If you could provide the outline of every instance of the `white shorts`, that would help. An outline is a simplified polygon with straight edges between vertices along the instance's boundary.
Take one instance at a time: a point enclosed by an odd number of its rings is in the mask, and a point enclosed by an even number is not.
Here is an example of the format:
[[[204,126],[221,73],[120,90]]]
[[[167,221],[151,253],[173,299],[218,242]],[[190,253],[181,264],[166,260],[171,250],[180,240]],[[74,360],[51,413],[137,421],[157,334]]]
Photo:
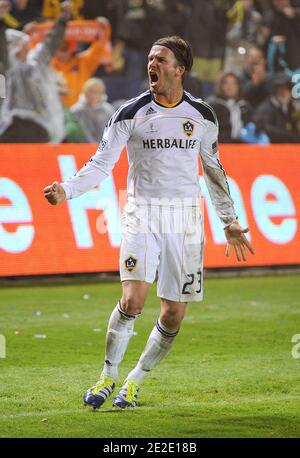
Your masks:
[[[120,269],[121,281],[130,280],[138,280],[153,283],[157,276],[157,295],[162,298],[178,302],[201,301],[203,297],[203,247],[204,243],[203,222],[200,206],[177,207],[169,206],[138,205],[128,201],[122,219],[122,240],[120,254]]]

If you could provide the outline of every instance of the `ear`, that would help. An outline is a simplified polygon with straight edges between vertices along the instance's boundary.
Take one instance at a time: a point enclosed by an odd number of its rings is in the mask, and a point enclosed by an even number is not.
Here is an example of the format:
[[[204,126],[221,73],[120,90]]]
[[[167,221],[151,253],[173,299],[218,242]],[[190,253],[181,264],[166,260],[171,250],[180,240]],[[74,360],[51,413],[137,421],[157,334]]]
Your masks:
[[[183,66],[178,66],[176,69],[176,75],[178,75],[181,79],[184,74],[185,72],[185,67]]]

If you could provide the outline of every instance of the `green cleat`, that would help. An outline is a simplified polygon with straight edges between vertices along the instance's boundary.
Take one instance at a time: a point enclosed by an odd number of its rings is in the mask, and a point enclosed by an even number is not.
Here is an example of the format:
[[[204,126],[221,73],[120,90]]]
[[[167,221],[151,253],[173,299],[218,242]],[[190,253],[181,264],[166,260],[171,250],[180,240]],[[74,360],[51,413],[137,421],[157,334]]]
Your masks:
[[[106,375],[102,375],[97,383],[92,387],[86,391],[83,397],[84,405],[89,405],[96,409],[100,407],[107,399],[112,393],[115,387],[115,383],[113,379]]]
[[[137,403],[137,396],[139,391],[139,387],[137,383],[132,380],[125,380],[125,381],[121,389],[118,394],[114,399],[112,405],[118,407],[122,409],[135,407]]]

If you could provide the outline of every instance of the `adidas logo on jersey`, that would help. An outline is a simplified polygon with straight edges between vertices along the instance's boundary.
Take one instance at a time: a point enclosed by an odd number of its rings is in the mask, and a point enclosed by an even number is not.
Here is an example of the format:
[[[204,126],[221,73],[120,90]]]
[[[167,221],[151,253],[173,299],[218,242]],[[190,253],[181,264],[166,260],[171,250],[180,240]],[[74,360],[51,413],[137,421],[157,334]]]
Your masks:
[[[158,113],[150,106],[146,113],[146,117],[148,115]]]

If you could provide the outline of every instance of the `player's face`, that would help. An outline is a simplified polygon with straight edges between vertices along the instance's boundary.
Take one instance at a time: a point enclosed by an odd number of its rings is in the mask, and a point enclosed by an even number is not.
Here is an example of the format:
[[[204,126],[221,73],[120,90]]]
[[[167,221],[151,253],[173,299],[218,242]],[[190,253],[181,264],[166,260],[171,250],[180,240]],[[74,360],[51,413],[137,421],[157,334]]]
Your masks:
[[[150,89],[154,94],[162,95],[182,84],[182,76],[184,72],[184,67],[178,65],[178,63],[172,51],[168,47],[156,45],[151,48],[148,58],[148,74]]]

